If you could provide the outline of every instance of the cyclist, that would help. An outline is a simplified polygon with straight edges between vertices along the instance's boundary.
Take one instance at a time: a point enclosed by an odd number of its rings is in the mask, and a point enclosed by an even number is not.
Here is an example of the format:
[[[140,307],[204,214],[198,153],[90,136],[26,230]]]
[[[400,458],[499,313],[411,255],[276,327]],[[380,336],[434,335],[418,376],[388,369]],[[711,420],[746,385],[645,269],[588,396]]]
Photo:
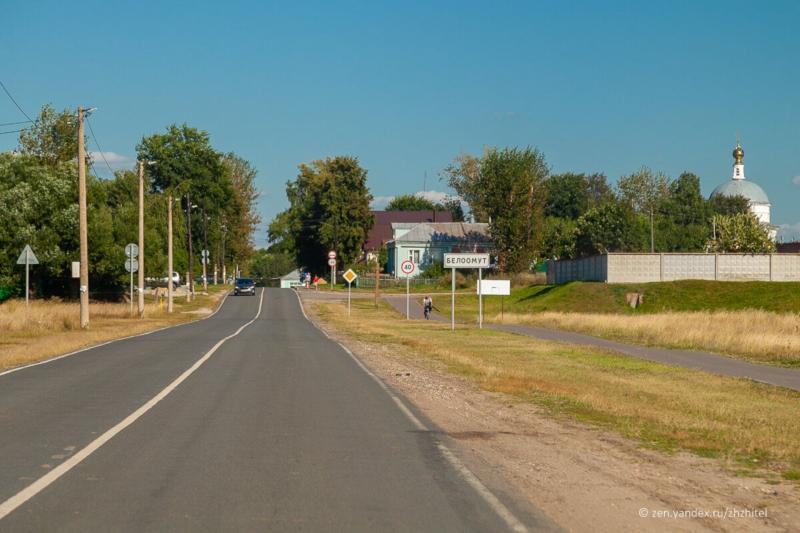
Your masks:
[[[433,303],[431,297],[426,295],[423,300],[423,304],[424,314],[425,319],[429,319],[433,307]]]

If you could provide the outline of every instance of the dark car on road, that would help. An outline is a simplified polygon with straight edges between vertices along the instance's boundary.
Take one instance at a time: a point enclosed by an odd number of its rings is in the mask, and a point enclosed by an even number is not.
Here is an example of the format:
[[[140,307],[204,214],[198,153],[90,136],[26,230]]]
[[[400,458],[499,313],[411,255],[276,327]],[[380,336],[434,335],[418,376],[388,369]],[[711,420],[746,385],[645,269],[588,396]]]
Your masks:
[[[234,291],[234,295],[242,295],[244,294],[255,295],[255,283],[253,279],[247,278],[238,278],[235,280]]]

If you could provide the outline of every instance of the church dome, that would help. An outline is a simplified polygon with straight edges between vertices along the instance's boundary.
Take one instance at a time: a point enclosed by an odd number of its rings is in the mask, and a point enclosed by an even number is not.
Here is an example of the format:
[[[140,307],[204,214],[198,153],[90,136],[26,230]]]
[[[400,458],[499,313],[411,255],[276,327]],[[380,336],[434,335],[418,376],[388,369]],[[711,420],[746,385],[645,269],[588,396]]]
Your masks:
[[[712,192],[711,197],[722,196],[742,196],[748,199],[751,204],[770,204],[769,200],[765,192],[760,186],[753,182],[748,180],[741,179],[739,180],[730,180],[720,185]]]

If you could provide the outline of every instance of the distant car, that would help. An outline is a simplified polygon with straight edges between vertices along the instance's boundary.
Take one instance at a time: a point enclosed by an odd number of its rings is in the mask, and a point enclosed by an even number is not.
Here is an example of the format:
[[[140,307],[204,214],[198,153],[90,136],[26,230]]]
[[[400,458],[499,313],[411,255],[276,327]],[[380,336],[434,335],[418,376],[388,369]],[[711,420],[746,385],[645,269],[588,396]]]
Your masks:
[[[180,283],[180,276],[178,272],[174,272],[173,271],[172,276],[173,285],[179,285]],[[165,277],[161,279],[161,282],[165,283],[165,284],[169,282],[169,277]]]
[[[256,290],[254,280],[249,278],[236,278],[234,286],[234,295],[242,295],[244,294],[255,295]]]

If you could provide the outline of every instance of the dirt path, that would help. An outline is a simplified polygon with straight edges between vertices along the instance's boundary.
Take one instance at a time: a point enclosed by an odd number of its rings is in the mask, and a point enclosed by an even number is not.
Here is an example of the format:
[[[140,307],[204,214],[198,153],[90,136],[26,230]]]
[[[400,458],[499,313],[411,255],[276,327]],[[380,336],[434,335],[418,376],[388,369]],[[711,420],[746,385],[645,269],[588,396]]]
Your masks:
[[[636,443],[612,433],[567,420],[551,418],[536,406],[511,400],[506,396],[480,391],[464,379],[451,375],[408,352],[344,338],[339,333],[327,330],[348,347],[378,375],[412,402],[442,430],[459,443],[464,460],[481,478],[500,481],[506,493],[524,496],[566,530],[577,531],[796,531],[800,520],[800,489],[790,482],[775,484],[756,478],[738,477],[724,470],[720,462],[681,453],[672,456],[642,448]]]

